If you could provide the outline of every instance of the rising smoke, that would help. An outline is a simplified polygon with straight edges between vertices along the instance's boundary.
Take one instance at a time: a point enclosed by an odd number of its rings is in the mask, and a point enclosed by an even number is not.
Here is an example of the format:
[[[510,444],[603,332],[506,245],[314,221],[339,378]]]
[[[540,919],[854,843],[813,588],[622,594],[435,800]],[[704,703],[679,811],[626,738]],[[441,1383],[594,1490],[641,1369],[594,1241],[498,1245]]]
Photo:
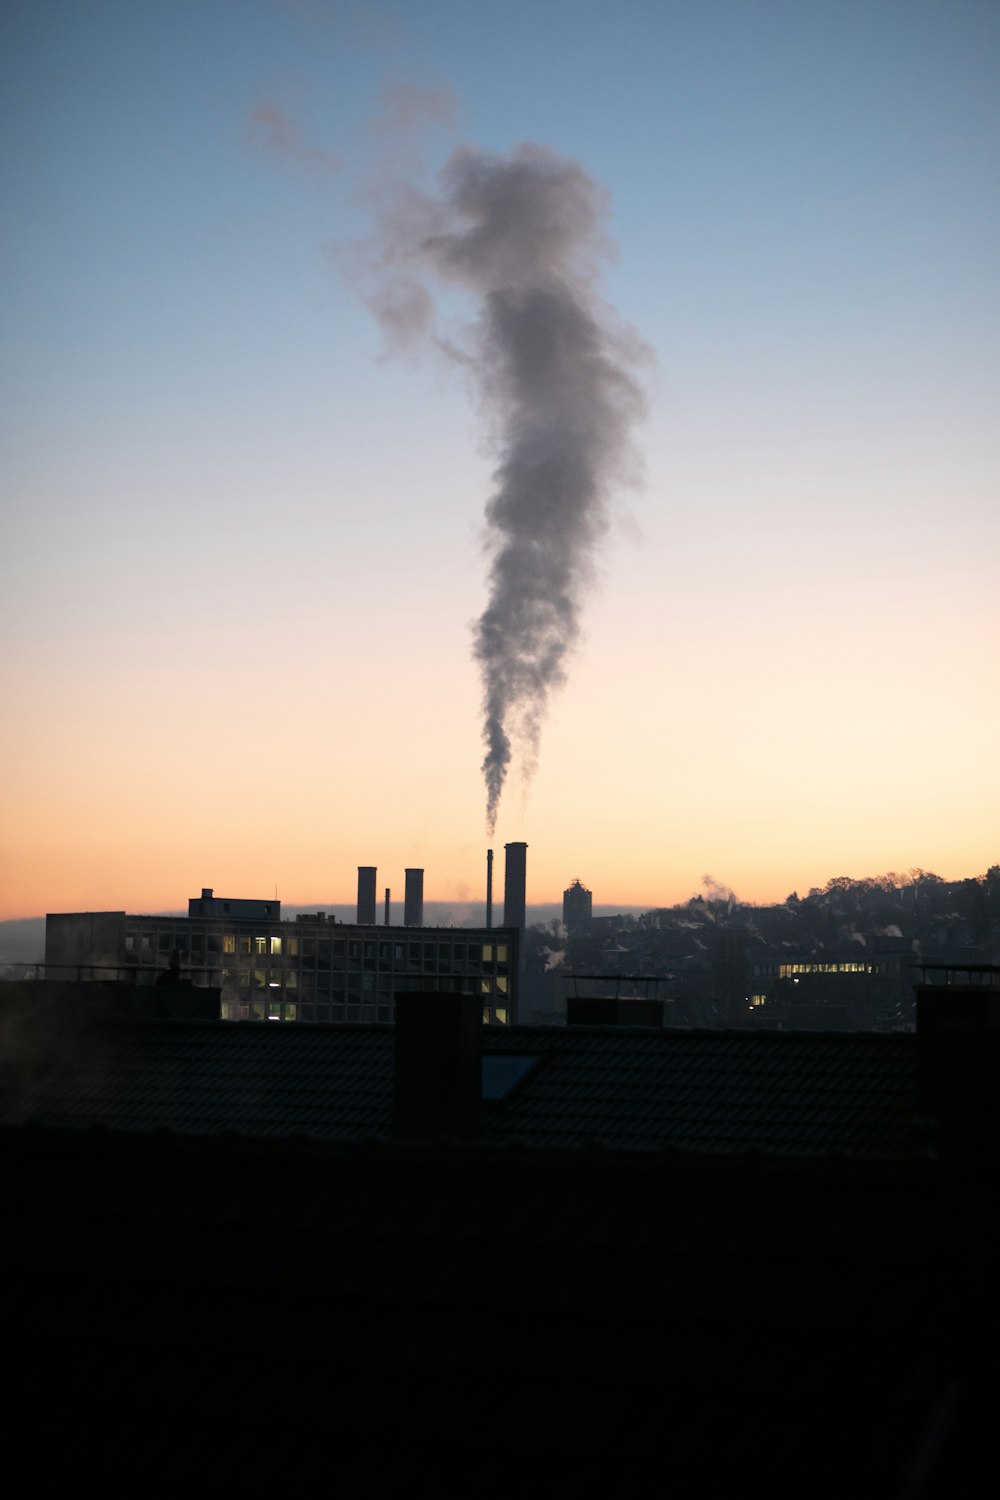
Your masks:
[[[492,833],[514,750],[528,780],[537,764],[541,730],[551,696],[565,681],[569,656],[580,634],[581,607],[593,580],[597,548],[608,527],[611,491],[628,476],[631,462],[630,428],[644,410],[643,394],[634,370],[647,352],[635,335],[621,326],[598,294],[598,264],[608,248],[603,229],[608,209],[607,194],[577,163],[528,143],[503,156],[465,147],[455,152],[442,171],[437,195],[397,190],[380,201],[376,280],[368,300],[396,346],[429,335],[471,371],[498,459],[493,492],[486,505],[486,541],[490,562],[488,603],[475,627],[473,648],[483,681],[486,811],[488,830]],[[477,312],[472,331],[459,347],[435,334],[434,289],[455,286],[476,298]]]

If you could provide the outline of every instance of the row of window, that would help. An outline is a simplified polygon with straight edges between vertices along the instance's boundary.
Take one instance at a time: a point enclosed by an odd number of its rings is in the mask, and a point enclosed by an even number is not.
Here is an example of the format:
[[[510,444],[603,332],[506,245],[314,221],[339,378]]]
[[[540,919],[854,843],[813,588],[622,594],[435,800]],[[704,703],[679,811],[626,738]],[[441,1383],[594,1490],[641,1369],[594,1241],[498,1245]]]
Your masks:
[[[125,941],[127,955],[179,952],[197,955],[205,952],[244,956],[282,956],[307,959],[351,958],[390,963],[466,962],[507,964],[508,944],[452,942],[385,941],[269,935],[221,934],[205,934],[161,931],[157,934],[128,932]]]
[[[271,1000],[223,1001],[222,1019],[234,1021],[296,1021],[347,1023],[356,1022],[389,1024],[393,1018],[391,1006],[382,1005],[337,1003],[306,1006]],[[506,1007],[487,1007],[483,1009],[483,1023],[505,1025],[509,1021]]]
[[[314,975],[302,975],[294,971],[237,968],[222,968],[221,981],[223,988],[234,988],[287,993],[293,991],[310,996],[316,993],[329,993],[335,998],[344,994],[343,980],[332,984],[330,977],[317,979]],[[483,977],[469,976],[449,979],[451,986],[469,994],[504,995],[508,993],[508,976]],[[347,976],[347,988],[348,992],[391,995],[394,987],[388,974],[375,975],[363,973]],[[406,980],[401,976],[395,988],[406,988]],[[421,978],[420,988],[425,986]]]
[[[846,962],[812,962],[779,964],[778,978],[788,978],[794,975],[812,973],[861,973],[870,974],[881,972],[881,966],[861,961],[850,961]]]

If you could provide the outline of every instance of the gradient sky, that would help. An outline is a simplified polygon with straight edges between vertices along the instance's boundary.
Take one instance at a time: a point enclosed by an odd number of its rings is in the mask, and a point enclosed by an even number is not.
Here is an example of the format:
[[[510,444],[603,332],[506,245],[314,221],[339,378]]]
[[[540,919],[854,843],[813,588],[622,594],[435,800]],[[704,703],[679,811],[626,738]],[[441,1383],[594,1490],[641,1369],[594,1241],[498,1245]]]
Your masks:
[[[531,789],[508,784],[494,842],[529,841],[529,901],[552,901],[578,876],[601,904],[652,906],[687,899],[708,872],[749,901],[779,900],[831,878],[921,867],[951,878],[981,873],[1000,857],[1000,493],[1000,7],[992,0],[603,0],[430,0],[394,6],[299,0],[6,0],[0,25],[2,164],[2,667],[0,918],[64,909],[176,909],[205,884],[234,897],[278,894],[289,903],[352,901],[360,863],[401,901],[404,865],[424,866],[428,900],[474,899],[482,893],[485,843],[478,680],[470,630],[487,597],[481,521],[493,464],[466,383],[440,359],[383,359],[381,336],[344,265],[369,228],[365,191],[386,154],[385,90],[411,85],[454,100],[455,124],[390,146],[431,175],[460,141],[499,151],[533,140],[576,160],[611,193],[615,253],[603,294],[651,347],[641,486],[623,495],[567,686],[553,704]]]

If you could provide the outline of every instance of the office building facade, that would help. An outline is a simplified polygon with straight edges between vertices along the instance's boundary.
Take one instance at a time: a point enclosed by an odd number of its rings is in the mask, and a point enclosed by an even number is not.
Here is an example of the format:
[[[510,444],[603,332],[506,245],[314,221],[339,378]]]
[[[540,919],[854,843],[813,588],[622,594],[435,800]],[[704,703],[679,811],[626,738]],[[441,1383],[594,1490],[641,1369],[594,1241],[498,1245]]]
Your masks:
[[[189,916],[137,915],[121,912],[48,914],[46,921],[45,975],[51,979],[125,980],[149,985],[170,974],[195,984],[221,988],[222,1019],[327,1022],[392,1022],[397,993],[436,990],[477,995],[481,1000],[485,1022],[511,1025],[517,1017],[520,932],[516,929],[398,927],[340,923],[321,912],[283,919],[279,903],[217,898],[207,889],[189,902]]]

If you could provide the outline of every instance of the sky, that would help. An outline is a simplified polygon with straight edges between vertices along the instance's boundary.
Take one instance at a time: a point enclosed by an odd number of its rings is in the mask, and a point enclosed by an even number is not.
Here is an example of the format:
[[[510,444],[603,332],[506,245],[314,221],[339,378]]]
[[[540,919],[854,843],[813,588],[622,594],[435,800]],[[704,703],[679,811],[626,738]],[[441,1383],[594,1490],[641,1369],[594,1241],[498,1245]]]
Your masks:
[[[64,910],[175,910],[200,891],[318,904],[353,901],[359,864],[402,901],[404,867],[423,867],[428,900],[481,899],[487,845],[528,842],[528,901],[550,902],[579,877],[601,905],[652,907],[689,899],[708,875],[750,902],[778,901],[831,879],[921,868],[951,879],[980,874],[1000,858],[1000,567],[1000,7],[991,0],[507,0],[503,7],[435,0],[393,5],[296,0],[7,0],[0,23],[0,170],[7,225],[0,250],[0,689],[0,919]],[[489,592],[490,539],[484,520],[498,465],[496,413],[456,348],[476,324],[475,294],[456,285],[435,288],[441,337],[394,348],[371,310],[372,233],[391,187],[440,198],[441,168],[461,146],[503,162],[526,142],[577,164],[608,198],[607,247],[593,295],[637,348],[646,415],[630,428],[632,458],[579,600],[581,628],[561,687],[546,698],[535,772],[525,781],[515,759],[489,836],[483,776],[483,685],[472,644]]]

